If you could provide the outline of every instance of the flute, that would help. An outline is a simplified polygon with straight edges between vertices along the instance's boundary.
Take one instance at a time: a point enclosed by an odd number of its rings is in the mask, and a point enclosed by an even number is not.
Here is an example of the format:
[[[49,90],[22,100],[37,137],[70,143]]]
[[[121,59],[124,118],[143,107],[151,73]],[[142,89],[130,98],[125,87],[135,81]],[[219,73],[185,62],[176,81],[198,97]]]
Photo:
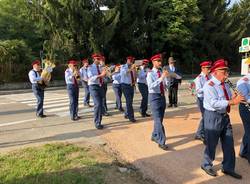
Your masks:
[[[227,80],[226,78],[225,83],[229,84],[230,87],[236,94],[241,95],[241,94],[236,87],[236,85],[234,85],[228,78]],[[249,111],[250,111],[250,107],[249,103],[245,102],[240,102],[243,103],[245,105],[248,110]]]

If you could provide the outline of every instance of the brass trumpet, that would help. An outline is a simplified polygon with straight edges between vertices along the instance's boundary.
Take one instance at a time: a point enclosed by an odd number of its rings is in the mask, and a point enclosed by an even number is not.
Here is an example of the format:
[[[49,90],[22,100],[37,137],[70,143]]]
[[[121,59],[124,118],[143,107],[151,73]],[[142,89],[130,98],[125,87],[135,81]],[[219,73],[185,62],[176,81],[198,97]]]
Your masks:
[[[76,79],[79,80],[81,79],[79,70],[76,68],[73,69],[73,74]]]

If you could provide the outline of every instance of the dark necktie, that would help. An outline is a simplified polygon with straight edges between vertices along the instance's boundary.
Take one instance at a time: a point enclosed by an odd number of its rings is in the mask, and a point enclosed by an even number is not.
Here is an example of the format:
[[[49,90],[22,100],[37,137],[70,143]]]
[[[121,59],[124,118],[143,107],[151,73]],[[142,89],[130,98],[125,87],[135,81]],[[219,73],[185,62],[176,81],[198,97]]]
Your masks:
[[[205,75],[207,82],[209,79],[208,75],[207,74],[206,77]]]
[[[75,76],[73,78],[73,84],[77,87],[78,87],[78,83]]]
[[[226,89],[225,84],[223,81],[221,84],[224,94],[226,98],[226,100],[229,100],[229,96]],[[230,105],[228,105],[227,107],[227,111],[229,114],[230,110]]]
[[[163,96],[164,94],[164,89],[163,82],[161,82],[160,85],[160,91]],[[159,79],[161,76],[161,72],[159,70],[157,71],[158,77]]]
[[[133,76],[133,71],[130,71],[131,79],[132,84],[130,85],[134,86],[135,85],[134,74]]]
[[[99,78],[100,86],[104,85],[103,84],[103,78],[101,77]],[[98,65],[96,65],[97,69],[98,75],[100,75],[100,70]]]

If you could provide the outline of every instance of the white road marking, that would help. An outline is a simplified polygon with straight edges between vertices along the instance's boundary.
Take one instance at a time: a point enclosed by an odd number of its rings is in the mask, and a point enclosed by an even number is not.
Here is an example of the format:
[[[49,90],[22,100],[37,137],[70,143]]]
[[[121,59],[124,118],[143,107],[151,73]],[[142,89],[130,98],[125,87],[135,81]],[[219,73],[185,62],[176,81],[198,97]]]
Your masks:
[[[2,123],[1,122],[0,127],[13,125],[25,123],[35,121],[38,119],[27,119],[29,120],[24,120],[11,122],[7,123]]]

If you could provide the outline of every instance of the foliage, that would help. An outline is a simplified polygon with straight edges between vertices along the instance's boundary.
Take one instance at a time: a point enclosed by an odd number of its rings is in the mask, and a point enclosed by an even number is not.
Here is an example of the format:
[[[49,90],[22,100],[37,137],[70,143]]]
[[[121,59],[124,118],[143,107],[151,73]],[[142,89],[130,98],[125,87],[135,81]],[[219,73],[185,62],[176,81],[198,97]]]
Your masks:
[[[71,58],[79,60],[88,57],[94,52],[102,52],[106,57],[108,63],[122,63],[127,55],[133,55],[137,58],[148,58],[154,54],[160,52],[164,54],[166,58],[173,55],[186,73],[199,71],[199,62],[205,59],[214,60],[221,57],[228,59],[234,70],[240,69],[240,56],[238,53],[238,48],[240,44],[241,38],[250,35],[250,0],[242,0],[233,6],[229,6],[230,0],[117,0],[11,0],[0,0],[0,40],[23,40],[32,56],[38,58],[41,50],[43,50],[44,56],[55,61],[60,69]],[[6,49],[0,47],[0,54],[5,53]],[[108,10],[100,10],[104,6],[108,6]]]

